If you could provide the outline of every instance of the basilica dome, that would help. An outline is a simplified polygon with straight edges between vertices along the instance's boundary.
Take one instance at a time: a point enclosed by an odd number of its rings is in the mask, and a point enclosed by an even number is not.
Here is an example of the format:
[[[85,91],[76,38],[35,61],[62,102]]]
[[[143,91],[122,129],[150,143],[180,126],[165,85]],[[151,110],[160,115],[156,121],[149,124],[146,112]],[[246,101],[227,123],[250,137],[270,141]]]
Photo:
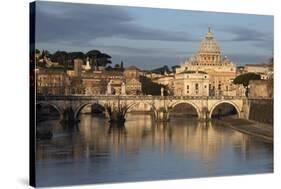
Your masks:
[[[211,53],[214,54],[212,53],[220,54],[220,48],[216,41],[215,40],[213,36],[213,34],[210,29],[209,27],[209,30],[206,35],[205,38],[206,39],[203,39],[198,50],[198,53],[201,54],[207,54]]]

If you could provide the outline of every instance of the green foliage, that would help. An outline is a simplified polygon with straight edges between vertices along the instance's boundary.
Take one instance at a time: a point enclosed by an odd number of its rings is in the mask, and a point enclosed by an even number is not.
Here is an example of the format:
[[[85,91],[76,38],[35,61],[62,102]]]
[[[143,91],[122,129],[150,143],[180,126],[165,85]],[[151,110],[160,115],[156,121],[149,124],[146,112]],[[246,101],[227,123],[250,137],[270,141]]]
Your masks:
[[[99,66],[104,66],[105,68],[107,64],[111,64],[111,56],[107,54],[94,49],[89,51],[85,54],[82,52],[71,52],[61,51],[59,50],[52,54],[48,51],[46,50],[42,50],[41,57],[39,58],[43,58],[45,57],[50,58],[52,62],[57,62],[66,69],[73,67],[73,60],[77,58],[79,58],[85,61],[85,59],[88,57],[90,59],[90,63],[93,69],[98,69]],[[40,50],[36,49],[36,52],[40,52]]]
[[[79,58],[83,60],[85,57],[84,53],[82,52],[72,52],[68,53],[68,57],[67,55],[68,60],[72,61],[73,60],[77,58]]]
[[[96,50],[92,50],[88,52],[87,51],[86,56],[90,58],[91,65],[97,69],[98,66],[103,66],[105,67],[106,65],[111,63],[111,56],[105,53],[101,53],[100,51]]]
[[[235,84],[243,84],[243,86],[247,86],[249,85],[249,81],[252,80],[260,80],[261,78],[261,76],[255,73],[246,73],[241,75],[240,75],[235,78],[233,82]]]
[[[165,66],[151,70],[152,73],[161,74],[163,75],[165,72],[170,73],[171,72],[168,66],[166,64]]]
[[[165,86],[163,85],[152,82],[150,79],[144,76],[140,76],[140,81],[142,85],[142,93],[145,95],[161,95],[161,88],[163,87],[165,89]],[[165,91],[164,89],[164,94],[167,95],[166,90]]]
[[[91,50],[87,52],[86,55],[87,56],[90,58],[96,58],[100,53],[101,55],[101,52],[97,50]]]
[[[179,65],[175,65],[171,67],[173,72],[175,73],[176,72],[176,68],[177,68],[181,67]]]
[[[66,62],[68,57],[68,53],[64,51],[57,51],[52,55],[52,59],[50,59],[54,62],[58,62],[60,65],[64,65]]]

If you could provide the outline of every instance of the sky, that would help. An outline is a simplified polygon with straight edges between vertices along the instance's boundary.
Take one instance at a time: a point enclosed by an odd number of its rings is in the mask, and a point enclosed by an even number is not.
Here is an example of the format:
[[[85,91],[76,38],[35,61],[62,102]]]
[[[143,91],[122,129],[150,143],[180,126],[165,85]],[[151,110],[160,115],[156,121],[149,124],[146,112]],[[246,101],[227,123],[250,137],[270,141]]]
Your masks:
[[[42,50],[47,50],[53,53],[58,50],[62,50],[68,52],[81,51],[85,53],[92,49],[96,49],[111,56],[113,64],[124,62],[125,66],[134,65],[143,69],[152,69],[166,65],[170,66],[182,64],[185,59],[194,55],[197,51],[201,42],[204,38],[210,26],[216,40],[220,46],[222,55],[228,57],[231,61],[237,65],[254,64],[265,62],[273,56],[273,16],[209,12],[184,10],[131,7],[87,4],[65,3],[37,1],[36,6],[35,44],[37,49]]]

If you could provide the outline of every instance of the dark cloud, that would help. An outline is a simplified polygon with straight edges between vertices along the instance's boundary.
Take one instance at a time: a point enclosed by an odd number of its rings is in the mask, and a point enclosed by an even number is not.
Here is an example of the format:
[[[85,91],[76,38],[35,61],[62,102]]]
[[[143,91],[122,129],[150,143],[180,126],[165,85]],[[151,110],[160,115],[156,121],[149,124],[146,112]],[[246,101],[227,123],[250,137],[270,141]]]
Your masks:
[[[163,66],[164,65],[172,66],[181,64],[187,56],[178,57],[173,55],[169,56],[164,56],[144,55],[135,55],[133,56],[116,54],[112,54],[114,64],[115,63],[119,63],[122,61],[124,62],[126,66],[133,65],[135,65],[143,69],[150,69]],[[262,63],[263,62],[267,62],[270,57],[266,55],[245,54],[228,54],[227,56],[231,61],[237,65],[254,64]]]
[[[270,57],[266,55],[250,54],[228,54],[227,57],[236,64],[238,65],[253,64],[258,64],[264,62],[266,62]]]
[[[224,26],[226,27],[222,27],[221,30],[230,34],[233,35],[233,38],[222,40],[219,41],[234,42],[246,42],[250,43],[253,47],[257,47],[265,50],[271,52],[273,51],[273,34],[271,33],[267,33],[259,31],[255,29],[251,28],[236,26]]]
[[[82,44],[94,39],[105,37],[115,37],[142,40],[152,40],[175,41],[185,41],[191,39],[187,33],[178,31],[162,30],[142,26],[135,23],[135,18],[126,12],[123,7],[113,6],[95,5],[83,4],[61,3],[41,2],[37,2],[38,8],[37,7],[36,22],[37,42],[49,42],[58,41],[62,42],[67,41],[73,44]]]
[[[140,47],[136,47],[119,45],[97,45],[97,48],[100,49],[110,50],[121,55],[128,55],[132,56],[137,55],[150,55],[167,57],[172,56],[185,56],[193,54],[194,52],[183,50],[185,49],[171,48],[167,47],[157,48],[146,47],[144,48]]]
[[[243,27],[237,26],[226,26],[228,27],[223,27],[221,30],[228,33],[232,34],[234,36],[231,40],[230,38],[229,41],[266,41],[272,39],[272,35],[271,37],[270,34],[269,34],[259,31],[255,29]]]
[[[265,49],[273,53],[274,45],[274,44],[273,40],[266,40],[264,41],[259,41],[254,43],[254,46]]]
[[[182,59],[182,58],[177,57],[173,56],[165,57],[158,57],[146,55],[145,55],[125,56],[117,54],[113,54],[113,62],[118,63],[120,63],[122,59],[123,63],[124,61],[125,66],[135,65],[136,66],[143,69],[151,69],[159,67],[161,67],[164,65],[172,66],[174,65],[178,65],[181,63]]]

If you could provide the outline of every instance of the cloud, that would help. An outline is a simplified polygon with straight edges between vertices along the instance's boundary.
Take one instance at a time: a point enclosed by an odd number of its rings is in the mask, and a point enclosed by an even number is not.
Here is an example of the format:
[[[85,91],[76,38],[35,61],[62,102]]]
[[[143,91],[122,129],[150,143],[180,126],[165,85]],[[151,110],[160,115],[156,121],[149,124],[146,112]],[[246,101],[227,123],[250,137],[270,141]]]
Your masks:
[[[270,57],[267,55],[250,54],[236,54],[232,53],[234,54],[228,54],[227,57],[236,64],[238,65],[251,64],[258,64],[264,62],[266,62]]]
[[[139,40],[152,40],[175,41],[186,41],[192,39],[186,32],[167,30],[162,30],[154,28],[146,27],[136,24],[136,19],[125,10],[124,7],[113,6],[95,5],[85,4],[63,3],[41,2],[37,2],[36,27],[36,38],[37,42],[68,42],[72,44],[86,44],[90,41],[98,38],[115,37]]]
[[[268,51],[273,53],[274,45],[273,38],[272,40],[260,41],[254,43],[255,46],[261,48],[268,50]]]
[[[228,40],[231,41],[266,41],[272,38],[273,37],[269,34],[259,31],[255,29],[245,27],[235,26],[227,26],[220,29],[223,31],[232,34],[234,37]]]
[[[113,54],[113,62],[118,63],[120,63],[122,59],[126,67],[132,65],[134,65],[140,68],[145,69],[151,69],[159,67],[161,67],[164,65],[172,66],[177,65],[178,65],[181,63],[182,59],[177,57],[172,56],[166,57],[156,57],[152,55],[143,55],[129,56],[125,56],[121,55],[121,56],[117,54]]]
[[[273,46],[273,34],[260,31],[257,30],[252,28],[237,26],[225,26],[221,28],[221,30],[230,34],[233,36],[232,38],[224,40],[220,40],[222,41],[229,42],[247,42],[253,46],[254,47],[260,48],[265,50],[269,52],[272,52],[274,47]]]
[[[195,52],[189,51],[187,51],[184,49],[159,47],[160,48],[144,47],[146,48],[129,46],[121,45],[97,45],[96,47],[99,49],[103,49],[106,51],[110,50],[111,51],[112,51],[116,54],[128,56],[135,56],[135,55],[139,56],[143,55],[147,56],[148,55],[152,55],[156,57],[158,56],[165,57],[175,57],[175,56],[179,57],[183,57],[189,55],[191,55]]]

